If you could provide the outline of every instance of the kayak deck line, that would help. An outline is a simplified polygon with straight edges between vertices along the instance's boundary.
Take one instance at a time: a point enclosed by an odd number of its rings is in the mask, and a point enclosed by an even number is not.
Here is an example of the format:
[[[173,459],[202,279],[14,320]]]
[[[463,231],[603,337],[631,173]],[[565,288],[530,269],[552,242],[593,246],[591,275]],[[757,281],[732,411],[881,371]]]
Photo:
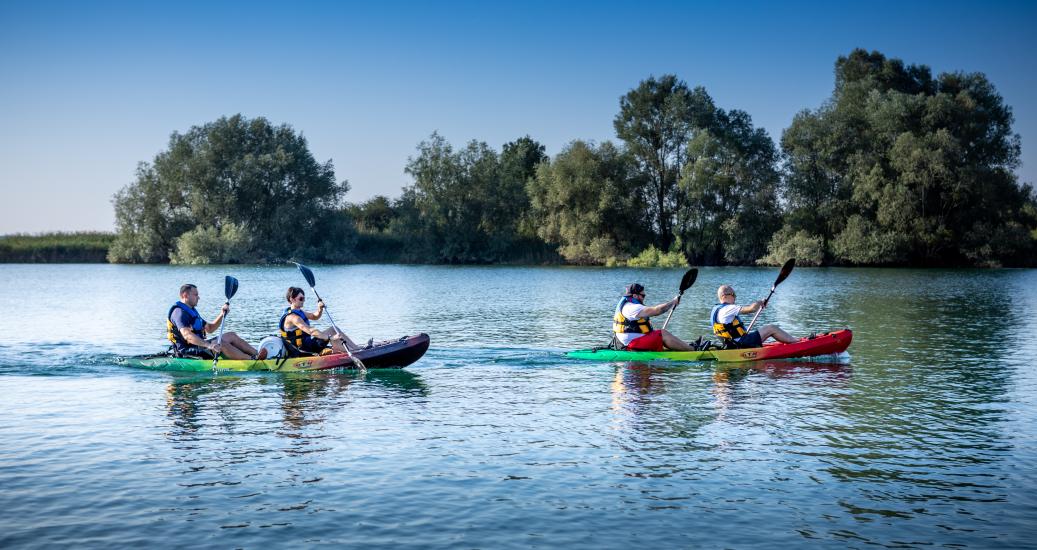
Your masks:
[[[642,351],[603,349],[590,349],[570,351],[565,356],[578,359],[605,361],[644,361],[663,360],[692,362],[699,361],[740,362],[833,355],[846,351],[852,340],[852,331],[847,329],[817,335],[813,338],[805,338],[793,343],[786,344],[775,342],[756,348],[704,350],[698,351]]]
[[[235,360],[221,359],[216,367],[216,372],[304,372],[356,368],[352,356],[358,358],[368,369],[377,368],[403,368],[413,363],[422,357],[429,347],[430,339],[426,333],[403,337],[399,339],[379,343],[369,348],[355,350],[351,354],[335,353],[325,355],[257,360]],[[212,359],[182,358],[165,355],[123,357],[118,361],[125,366],[154,370],[200,372],[214,370]]]

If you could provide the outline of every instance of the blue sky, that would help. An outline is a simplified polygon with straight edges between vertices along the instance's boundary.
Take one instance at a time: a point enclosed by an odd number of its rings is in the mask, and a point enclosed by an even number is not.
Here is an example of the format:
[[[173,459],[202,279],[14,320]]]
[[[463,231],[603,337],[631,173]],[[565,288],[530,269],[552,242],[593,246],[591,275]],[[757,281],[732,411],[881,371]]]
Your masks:
[[[165,148],[170,134],[235,113],[287,123],[306,136],[317,161],[334,160],[337,178],[350,180],[349,200],[357,202],[378,194],[394,197],[411,181],[402,170],[418,143],[437,130],[456,146],[475,138],[496,147],[527,134],[544,144],[552,156],[572,139],[615,140],[612,124],[620,97],[647,76],[674,73],[692,86],[703,85],[721,108],[745,110],[777,140],[799,110],[816,108],[832,93],[834,60],[858,46],[942,71],[985,72],[1014,111],[1023,146],[1022,181],[1036,182],[1037,85],[1037,2],[869,2],[845,8],[821,2],[745,2],[737,4],[677,2],[388,2],[366,3],[312,2],[4,2],[0,4],[0,233],[113,228],[111,195],[134,179],[135,167]]]

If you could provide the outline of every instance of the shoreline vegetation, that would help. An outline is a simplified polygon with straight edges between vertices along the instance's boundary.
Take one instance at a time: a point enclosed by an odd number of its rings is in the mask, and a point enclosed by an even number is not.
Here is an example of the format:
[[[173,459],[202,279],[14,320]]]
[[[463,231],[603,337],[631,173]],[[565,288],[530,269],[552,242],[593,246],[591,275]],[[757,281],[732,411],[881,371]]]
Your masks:
[[[573,139],[552,157],[528,134],[496,149],[474,139],[457,148],[437,132],[421,142],[403,170],[413,179],[397,199],[379,196],[361,203],[348,203],[349,181],[336,179],[333,163],[314,160],[305,139],[289,125],[236,115],[171,134],[167,149],[137,167],[136,180],[114,195],[116,233],[65,233],[0,237],[0,261],[107,261],[119,263],[273,263],[290,260],[330,263],[549,264],[624,266],[779,265],[792,256],[801,265],[953,267],[1037,266],[1037,193],[1013,173],[1020,163],[1021,139],[1012,129],[1013,113],[983,73],[932,73],[929,68],[859,49],[835,61],[833,94],[818,107],[798,112],[777,143],[742,110],[721,110],[703,87],[692,88],[674,75],[647,78],[621,97],[613,122],[618,142]]]
[[[55,232],[32,235],[24,234],[6,235],[0,236],[0,263],[99,263],[106,262],[109,249],[116,238],[115,233],[87,231],[88,232]]]

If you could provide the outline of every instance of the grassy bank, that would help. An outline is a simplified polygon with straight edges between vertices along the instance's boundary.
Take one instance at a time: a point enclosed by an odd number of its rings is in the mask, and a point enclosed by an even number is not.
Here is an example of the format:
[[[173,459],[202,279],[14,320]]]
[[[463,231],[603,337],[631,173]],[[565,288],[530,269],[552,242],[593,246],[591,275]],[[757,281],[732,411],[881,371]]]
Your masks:
[[[19,234],[0,236],[0,263],[105,263],[108,250],[115,238],[114,233],[100,232],[57,232],[34,235]]]

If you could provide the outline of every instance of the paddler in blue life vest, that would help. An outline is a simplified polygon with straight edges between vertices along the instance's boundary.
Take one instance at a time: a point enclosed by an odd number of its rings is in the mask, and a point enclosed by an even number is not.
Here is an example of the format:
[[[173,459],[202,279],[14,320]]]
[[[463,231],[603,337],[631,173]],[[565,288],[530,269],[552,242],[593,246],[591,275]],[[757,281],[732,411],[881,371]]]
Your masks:
[[[721,285],[717,291],[718,303],[711,311],[710,319],[714,334],[728,343],[740,348],[751,348],[760,347],[767,339],[772,338],[783,343],[793,343],[800,341],[776,325],[764,325],[751,332],[747,332],[746,327],[738,315],[754,313],[765,305],[761,299],[744,306],[735,305],[736,293],[731,285]]]
[[[624,296],[620,300],[616,307],[613,319],[613,332],[620,345],[625,349],[643,351],[662,351],[666,349],[678,351],[695,351],[695,348],[665,330],[654,330],[648,318],[668,312],[680,302],[679,295],[670,301],[651,306],[643,305],[646,294],[645,289],[641,284],[633,283],[626,287]]]
[[[172,305],[167,314],[167,338],[171,342],[174,355],[181,357],[199,357],[211,359],[219,352],[223,358],[241,360],[262,358],[255,349],[233,332],[223,332],[219,345],[216,337],[206,339],[205,334],[217,331],[229,309],[229,305],[225,303],[216,319],[210,323],[205,321],[195,309],[199,300],[199,294],[196,286],[192,284],[185,284],[180,287],[180,300]]]
[[[349,350],[355,350],[359,347],[343,333],[337,332],[333,327],[322,331],[310,325],[310,320],[320,320],[325,309],[324,301],[318,301],[316,313],[304,312],[305,294],[301,288],[295,287],[289,287],[286,293],[286,299],[290,306],[285,309],[279,321],[279,332],[282,339],[293,347],[305,353],[318,354],[331,344],[332,350],[337,353],[344,353],[347,345]]]

